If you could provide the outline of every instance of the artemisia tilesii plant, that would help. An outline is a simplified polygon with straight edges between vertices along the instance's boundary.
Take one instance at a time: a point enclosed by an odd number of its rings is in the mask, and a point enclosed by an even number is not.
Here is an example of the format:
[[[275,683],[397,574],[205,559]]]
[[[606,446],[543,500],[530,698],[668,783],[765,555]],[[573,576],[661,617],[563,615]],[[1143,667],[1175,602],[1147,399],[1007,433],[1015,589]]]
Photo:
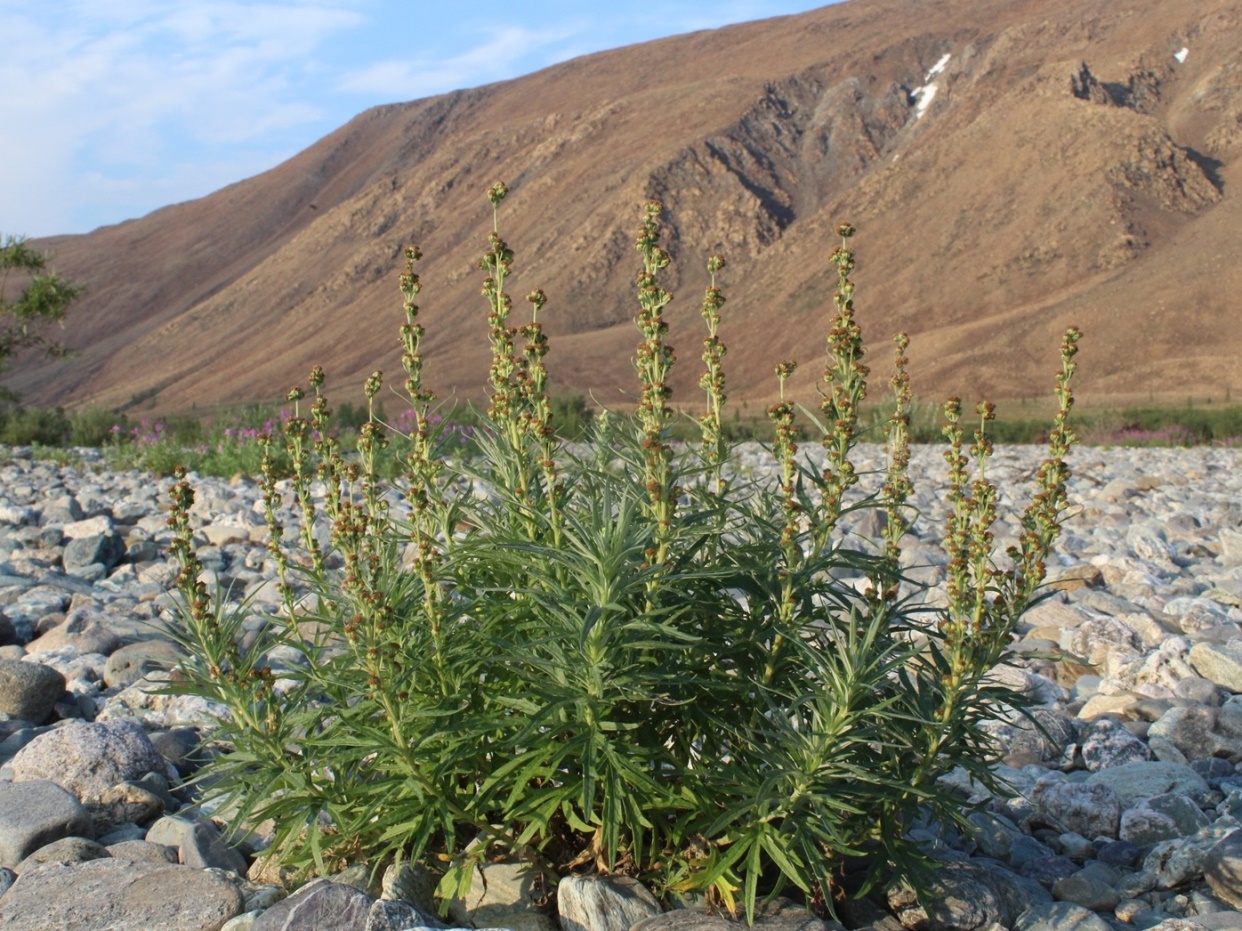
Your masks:
[[[847,861],[862,861],[872,881],[893,868],[916,877],[923,852],[904,830],[918,819],[962,821],[957,799],[936,781],[958,765],[985,780],[996,752],[982,724],[1022,701],[989,678],[1039,585],[1064,509],[1075,330],[1066,336],[1050,450],[1017,545],[998,560],[991,544],[997,494],[987,475],[989,405],[968,449],[958,401],[946,406],[951,512],[947,531],[949,606],[934,612],[902,596],[901,545],[910,520],[908,339],[898,336],[884,487],[871,498],[861,492],[853,463],[868,372],[854,306],[852,228],[845,226],[827,264],[833,295],[823,375],[819,451],[799,451],[791,360],[776,366],[779,402],[772,407],[774,480],[749,475],[725,437],[724,259],[709,258],[700,443],[675,445],[669,376],[676,358],[669,344],[659,203],[644,205],[635,242],[638,403],[631,415],[605,413],[585,445],[557,439],[549,390],[543,290],[528,289],[529,321],[511,324],[515,255],[500,233],[500,207],[509,190],[499,183],[487,192],[493,219],[480,269],[491,358],[488,409],[473,458],[458,456],[424,381],[416,248],[406,249],[400,336],[407,416],[400,444],[380,415],[383,377],[378,371],[365,384],[368,418],[348,456],[333,437],[321,369],[304,388],[290,391],[293,414],[279,436],[264,436],[263,500],[283,605],[263,624],[254,605],[211,604],[199,576],[188,516],[194,492],[182,479],[174,488],[172,517],[188,652],[183,687],[223,703],[232,712],[211,739],[226,749],[207,768],[209,791],[231,806],[238,826],[273,819],[277,833],[269,855],[309,873],[410,858],[439,874],[442,897],[463,896],[481,858],[509,855],[546,874],[591,870],[637,875],[662,894],[696,892],[753,917],[758,897],[793,890],[825,909],[841,891]],[[879,509],[884,530],[873,552],[843,546],[840,517],[858,509]],[[404,478],[389,484],[381,465],[397,446],[404,450]],[[272,465],[279,451],[291,465],[287,478]],[[867,577],[863,590],[839,578]]]

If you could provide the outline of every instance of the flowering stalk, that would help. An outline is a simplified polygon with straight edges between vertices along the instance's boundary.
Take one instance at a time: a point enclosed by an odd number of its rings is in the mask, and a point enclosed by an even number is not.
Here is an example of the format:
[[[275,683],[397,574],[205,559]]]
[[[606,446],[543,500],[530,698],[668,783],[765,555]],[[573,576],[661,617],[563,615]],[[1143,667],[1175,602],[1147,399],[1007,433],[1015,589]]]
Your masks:
[[[894,337],[895,351],[894,374],[890,380],[894,395],[894,411],[885,428],[888,451],[886,480],[881,493],[886,519],[884,531],[884,554],[888,578],[872,577],[873,588],[885,600],[891,601],[897,597],[898,587],[894,580],[899,569],[901,541],[911,525],[904,511],[912,489],[909,471],[910,453],[909,444],[909,431],[912,396],[907,368],[908,360],[905,354],[909,344],[909,337],[903,332]]]
[[[294,590],[288,579],[288,559],[284,547],[284,529],[278,514],[281,503],[281,495],[277,487],[275,459],[272,453],[273,435],[265,430],[258,435],[257,441],[262,450],[260,469],[260,483],[265,520],[268,530],[267,550],[274,560],[277,571],[277,585],[286,619],[292,622],[295,616]]]
[[[533,442],[548,504],[554,540],[559,546],[561,523],[559,500],[563,492],[559,479],[555,457],[556,448],[555,430],[551,422],[551,404],[547,388],[548,375],[544,359],[548,352],[548,340],[538,319],[539,312],[547,302],[547,297],[540,288],[526,295],[532,309],[531,321],[522,328],[524,343],[524,414],[523,423]]]
[[[301,386],[293,386],[285,397],[294,405],[293,415],[285,424],[284,437],[286,448],[292,463],[292,484],[301,515],[301,542],[310,556],[314,571],[322,573],[324,566],[324,555],[315,534],[315,526],[317,511],[313,498],[311,487],[313,471],[312,466],[312,454],[311,425],[300,413],[300,403],[306,396]]]
[[[844,493],[858,481],[849,454],[857,438],[859,410],[866,394],[866,378],[870,370],[862,362],[864,354],[860,329],[855,320],[853,298],[855,286],[848,276],[855,266],[854,253],[846,247],[855,230],[850,225],[842,225],[837,229],[843,243],[832,253],[831,260],[837,270],[838,286],[833,298],[836,312],[828,338],[828,352],[823,379],[826,388],[821,406],[827,430],[822,443],[826,453],[821,486],[822,502],[816,516],[815,541],[817,549],[826,546],[842,510]]]
[[[798,474],[795,411],[793,404],[786,399],[786,383],[796,369],[796,362],[782,361],[775,369],[779,384],[780,402],[769,410],[768,415],[775,428],[773,452],[781,470],[781,498],[784,522],[779,541],[784,561],[781,577],[781,595],[777,610],[777,631],[769,647],[767,660],[761,679],[763,685],[770,684],[776,672],[779,655],[785,639],[785,631],[792,627],[796,605],[794,573],[803,556],[800,539],[802,507],[797,494],[796,479]]]
[[[717,254],[708,259],[707,266],[710,282],[703,299],[702,315],[707,324],[708,336],[704,343],[703,360],[706,368],[698,383],[707,396],[707,411],[699,418],[703,452],[712,472],[712,489],[715,496],[723,495],[725,488],[722,469],[727,452],[722,430],[721,415],[727,398],[722,361],[728,350],[719,338],[720,311],[725,302],[724,292],[717,285],[716,276],[725,266],[725,259]]]
[[[520,330],[507,324],[513,303],[503,287],[512,269],[514,253],[498,234],[498,206],[509,191],[504,184],[498,181],[488,192],[493,209],[493,230],[489,237],[490,247],[477,266],[487,274],[481,289],[489,304],[488,318],[492,360],[489,368],[490,394],[489,415],[513,454],[507,474],[497,477],[519,501],[530,506],[536,499],[526,441],[531,428],[528,401],[531,395],[530,378],[525,359],[518,356],[515,340]],[[533,539],[535,531],[533,522],[528,521],[528,532]],[[537,355],[541,347],[535,346],[532,351]],[[532,336],[542,335],[537,330]]]
[[[1066,491],[1071,472],[1065,460],[1075,437],[1068,425],[1068,419],[1074,402],[1071,381],[1077,365],[1074,361],[1082,334],[1075,326],[1065,332],[1061,346],[1061,369],[1056,378],[1056,392],[1058,408],[1049,437],[1049,452],[1037,475],[1037,492],[1022,516],[1019,546],[1007,551],[1014,564],[1012,589],[1009,595],[1011,611],[1023,611],[1043,581],[1046,571],[1044,561],[1060,535],[1060,519],[1066,505]]]
[[[636,248],[642,256],[643,266],[636,279],[639,305],[636,324],[643,338],[636,349],[636,367],[642,387],[636,416],[643,434],[644,466],[644,482],[648,497],[646,512],[655,525],[656,546],[648,553],[648,561],[657,565],[664,562],[671,536],[676,492],[672,486],[671,451],[665,437],[673,414],[667,403],[671,393],[668,377],[675,360],[673,349],[665,341],[668,326],[663,317],[663,309],[673,297],[659,285],[657,275],[671,262],[668,254],[660,245],[659,218],[664,208],[654,200],[645,205],[642,224],[636,239]]]
[[[414,544],[413,569],[421,583],[422,609],[428,623],[433,646],[433,664],[437,672],[442,693],[447,694],[449,686],[445,673],[442,637],[443,605],[439,577],[444,556],[437,538],[438,518],[435,505],[438,482],[445,465],[435,454],[429,414],[434,395],[423,385],[421,343],[425,330],[418,318],[420,308],[415,299],[421,291],[421,281],[414,268],[422,253],[415,247],[406,247],[406,268],[400,279],[405,321],[401,328],[402,366],[406,374],[405,390],[410,400],[414,421],[406,463],[408,486],[406,496],[411,508],[410,540]]]
[[[187,470],[182,466],[176,466],[173,474],[175,482],[170,491],[171,502],[168,523],[173,535],[169,550],[180,567],[175,584],[184,603],[189,638],[205,665],[207,674],[220,695],[228,702],[229,710],[262,740],[274,730],[277,712],[272,702],[274,677],[269,667],[253,668],[247,672],[235,639],[228,628],[221,625],[218,613],[211,605],[206,585],[199,577],[203,569],[195,550],[189,514],[195,499],[194,491],[186,480]]]
[[[489,236],[490,247],[477,266],[486,273],[481,293],[489,302],[488,320],[492,359],[489,371],[491,391],[489,415],[506,432],[516,432],[521,400],[516,384],[521,368],[516,352],[515,339],[517,331],[506,324],[512,308],[511,298],[504,292],[505,281],[512,268],[513,252],[498,234],[498,205],[508,193],[507,187],[499,181],[488,192],[493,208],[493,230]]]

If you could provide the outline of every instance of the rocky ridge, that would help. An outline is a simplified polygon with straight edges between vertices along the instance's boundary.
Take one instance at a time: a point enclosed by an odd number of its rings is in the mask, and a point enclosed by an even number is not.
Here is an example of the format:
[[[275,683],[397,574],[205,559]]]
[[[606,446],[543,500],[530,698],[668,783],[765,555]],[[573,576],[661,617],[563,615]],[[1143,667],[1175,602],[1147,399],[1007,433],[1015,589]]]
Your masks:
[[[877,899],[839,903],[839,925],[814,919],[792,903],[773,902],[759,919],[764,925],[823,931],[828,927],[1046,931],[1138,928],[1170,931],[1242,927],[1242,470],[1236,449],[1078,449],[1072,454],[1071,517],[1052,573],[1056,592],[1028,613],[1015,652],[1028,658],[1001,673],[1038,700],[1038,728],[1020,720],[996,726],[1008,754],[997,770],[1013,789],[995,797],[964,781],[962,795],[980,803],[972,837],[916,828],[941,862],[938,894],[922,903],[896,886]],[[200,765],[199,743],[221,710],[195,698],[158,693],[177,648],[163,637],[171,603],[163,479],[99,469],[98,453],[82,450],[82,468],[35,461],[17,448],[0,459],[0,920],[13,928],[353,929],[375,931],[439,926],[422,877],[406,868],[370,885],[365,868],[289,891],[260,859],[261,835],[226,844],[217,823],[190,808],[182,781]],[[450,913],[458,925],[570,931],[721,927],[725,919],[692,909],[668,911],[631,880],[566,878],[557,890],[559,917],[536,907],[518,864],[482,867],[476,886]],[[258,488],[246,480],[198,479],[193,517],[207,584],[253,598],[257,610],[277,604]],[[913,467],[921,518],[904,556],[911,573],[937,594],[944,568],[937,541],[943,509],[939,449],[916,448]],[[1037,448],[999,449],[989,473],[1001,488],[1002,514],[1016,513],[1040,456]],[[767,469],[766,453],[745,446],[742,468]],[[863,465],[879,465],[880,450],[864,448]],[[998,543],[1015,533],[1013,522],[997,528]]]

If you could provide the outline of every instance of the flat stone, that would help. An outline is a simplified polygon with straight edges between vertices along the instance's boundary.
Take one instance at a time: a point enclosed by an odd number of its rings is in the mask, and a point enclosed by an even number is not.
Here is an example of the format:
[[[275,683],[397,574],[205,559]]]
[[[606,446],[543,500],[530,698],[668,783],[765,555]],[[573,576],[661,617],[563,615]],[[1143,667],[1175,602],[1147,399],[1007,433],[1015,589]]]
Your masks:
[[[412,931],[416,928],[438,928],[441,924],[438,919],[421,911],[407,902],[386,900],[374,900],[368,913],[364,931]]]
[[[1111,911],[1120,903],[1120,897],[1114,889],[1102,882],[1078,875],[1060,879],[1053,883],[1051,893],[1056,900],[1070,902],[1096,912]]]
[[[48,652],[71,646],[84,654],[95,653],[108,655],[121,646],[121,638],[108,625],[109,620],[106,615],[91,611],[79,609],[70,613],[63,622],[30,642],[27,646],[28,653]]]
[[[89,834],[92,828],[89,814],[76,798],[58,785],[44,780],[20,783],[0,782],[0,866],[13,868],[36,850],[47,844],[65,837]]]
[[[365,931],[373,899],[350,886],[317,879],[307,884],[285,899],[263,912],[252,925],[252,931],[314,931],[331,928],[335,931]]]
[[[66,863],[83,862],[112,856],[107,849],[95,841],[82,837],[70,836],[54,841],[39,848],[33,852],[13,869],[20,876],[46,863]]]
[[[110,844],[106,848],[109,854],[116,859],[128,860],[138,862],[177,864],[178,860],[177,851],[173,848],[163,844],[152,843],[143,839],[132,839]]]
[[[81,539],[94,536],[103,536],[114,532],[113,520],[105,515],[101,515],[68,523],[60,529],[66,539]]]
[[[676,909],[643,919],[633,925],[629,931],[739,931],[746,928],[744,912],[735,919],[720,914],[712,914],[698,908]],[[785,900],[779,900],[773,903],[757,904],[755,916],[754,927],[772,931],[842,931],[842,926],[836,922],[826,921],[808,913],[805,908]]]
[[[1235,830],[1219,841],[1208,853],[1203,862],[1203,874],[1214,896],[1232,907],[1242,909],[1242,830]]]
[[[223,524],[211,524],[200,528],[198,532],[202,534],[212,546],[217,546],[249,542],[250,538],[249,528]]]
[[[1043,903],[1034,905],[1017,917],[1012,927],[1013,931],[1113,931],[1112,926],[1098,915],[1087,909],[1069,902],[1055,902],[1050,904]]]
[[[108,858],[70,864],[47,864],[22,875],[0,899],[0,925],[8,931],[97,931],[217,931],[224,923],[240,912],[244,900],[237,887],[217,874],[187,867],[120,860]]]
[[[1132,763],[1103,769],[1087,777],[1086,784],[1101,784],[1111,787],[1124,805],[1128,806],[1138,799],[1164,794],[1176,794],[1185,795],[1193,799],[1201,797],[1209,791],[1205,780],[1189,766],[1181,764],[1153,761],[1145,763]]]
[[[1242,692],[1242,642],[1233,641],[1224,643],[1199,642],[1192,647],[1188,656],[1188,661],[1192,668],[1202,677],[1234,693]]]
[[[130,686],[152,672],[171,669],[184,658],[184,652],[176,643],[162,639],[150,639],[123,646],[111,653],[104,670],[104,682],[109,688]]]

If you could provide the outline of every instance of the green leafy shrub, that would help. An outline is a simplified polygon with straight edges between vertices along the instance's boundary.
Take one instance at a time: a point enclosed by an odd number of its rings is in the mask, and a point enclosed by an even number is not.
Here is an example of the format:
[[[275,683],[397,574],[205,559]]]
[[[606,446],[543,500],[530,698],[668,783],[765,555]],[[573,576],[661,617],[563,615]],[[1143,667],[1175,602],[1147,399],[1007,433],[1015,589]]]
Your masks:
[[[71,428],[69,419],[61,408],[50,409],[28,408],[15,405],[2,405],[0,409],[0,444],[19,446],[37,445],[46,446],[64,446],[70,435]]]
[[[957,766],[987,784],[997,751],[981,725],[1022,701],[990,677],[1040,583],[1064,505],[1075,331],[1066,335],[1050,449],[1018,543],[998,564],[990,548],[996,489],[984,479],[990,406],[981,404],[975,443],[968,447],[959,403],[945,407],[953,510],[946,532],[950,605],[935,611],[898,597],[900,546],[908,525],[910,397],[902,336],[897,339],[894,411],[887,424],[890,461],[882,493],[864,497],[851,459],[868,372],[854,312],[848,226],[830,260],[837,290],[828,332],[817,458],[799,454],[795,404],[782,397],[794,363],[777,365],[782,400],[769,411],[776,481],[741,470],[726,431],[719,257],[703,305],[706,403],[695,444],[674,449],[668,379],[675,358],[667,341],[658,204],[648,204],[638,236],[638,407],[632,416],[598,416],[584,445],[564,446],[553,431],[540,291],[529,293],[530,322],[514,327],[506,287],[515,256],[494,227],[482,262],[492,356],[489,402],[472,459],[444,455],[450,436],[423,381],[415,248],[402,278],[404,390],[415,413],[404,436],[405,477],[390,484],[378,472],[393,436],[376,416],[380,373],[368,380],[355,457],[344,455],[331,430],[322,369],[288,396],[294,409],[280,436],[264,434],[264,497],[284,606],[259,634],[240,635],[253,608],[212,603],[198,577],[189,517],[194,491],[180,474],[172,511],[188,660],[180,687],[224,704],[231,713],[211,738],[227,748],[207,768],[206,787],[228,805],[235,825],[275,819],[274,858],[308,873],[410,857],[441,873],[440,895],[461,894],[478,858],[502,849],[549,873],[588,869],[638,875],[661,893],[696,892],[752,915],[758,897],[797,888],[810,903],[829,908],[850,864],[864,864],[868,881],[918,873],[924,855],[903,829],[923,818],[965,824],[961,800],[937,781]],[[873,553],[843,548],[838,522],[849,510],[881,508],[885,530]],[[302,514],[291,540],[278,513],[289,504]],[[282,447],[293,477],[283,486],[272,463]]]

